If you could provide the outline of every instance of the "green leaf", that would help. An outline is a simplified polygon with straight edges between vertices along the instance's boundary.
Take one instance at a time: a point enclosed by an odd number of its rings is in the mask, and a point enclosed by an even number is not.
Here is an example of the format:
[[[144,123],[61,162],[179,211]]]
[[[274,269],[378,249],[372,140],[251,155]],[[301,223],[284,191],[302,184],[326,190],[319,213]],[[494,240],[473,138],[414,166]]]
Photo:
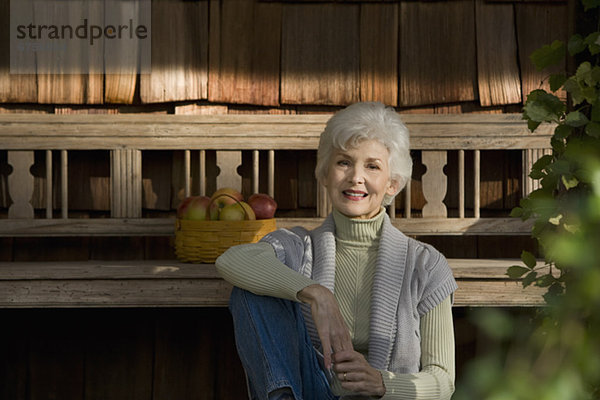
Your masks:
[[[555,279],[552,275],[548,274],[547,274],[542,276],[536,280],[536,286],[541,287],[547,287],[551,285],[551,284],[555,282]]]
[[[570,126],[575,127],[579,127],[584,125],[588,123],[589,121],[587,117],[582,113],[579,111],[573,111],[569,113],[568,113],[565,119],[565,123]]]
[[[600,66],[596,65],[592,68],[591,75],[592,79],[596,82],[600,82]]]
[[[556,174],[559,175],[569,174],[570,172],[570,165],[569,161],[562,159],[560,159],[555,161],[555,162],[548,166],[548,168],[551,172]]]
[[[578,224],[564,224],[563,226],[566,231],[570,233],[574,234],[578,232],[580,228],[580,225]]]
[[[516,218],[523,216],[523,209],[520,207],[516,207],[511,210],[510,216]]]
[[[530,58],[533,63],[536,67],[540,71],[547,67],[558,64],[560,62],[565,58],[566,52],[566,47],[563,41],[555,40],[552,44],[548,45],[544,45],[543,47],[536,50],[531,54]]]
[[[562,175],[561,180],[567,190],[569,190],[577,186],[579,183],[578,179],[576,178],[572,175]]]
[[[555,129],[554,133],[554,137],[558,138],[559,139],[564,139],[568,137],[571,133],[573,128],[569,126],[564,124],[559,124]]]
[[[564,292],[564,288],[561,284],[560,282],[555,282],[549,287],[548,292],[548,294],[552,296],[556,296],[560,295]]]
[[[568,50],[570,55],[573,56],[585,50],[587,46],[582,36],[578,34],[576,34],[571,37],[568,42]]]
[[[582,93],[582,89],[579,83],[573,75],[572,77],[568,78],[564,84],[564,88],[567,92],[571,94],[573,105],[577,105],[583,102],[585,98]]]
[[[530,118],[528,121],[528,129],[532,132],[534,132],[541,123],[541,122],[531,120]]]
[[[529,93],[526,103],[524,107],[524,111],[529,119],[539,122],[548,121],[546,122],[558,121],[561,115],[565,112],[566,108],[565,104],[556,96],[548,93],[541,89],[537,89]]]
[[[531,270],[527,268],[522,266],[515,265],[508,268],[506,274],[507,275],[512,279],[517,279],[524,275],[526,273],[530,271]]]
[[[542,170],[549,164],[553,161],[553,156],[551,155],[544,155],[541,157],[533,164],[532,169],[541,170]]]
[[[532,170],[529,174],[528,176],[532,179],[541,179],[547,175],[543,172],[539,170]]]
[[[589,11],[587,10],[595,8],[599,6],[600,6],[600,0],[582,0],[582,4],[584,5],[584,11]]]
[[[592,106],[591,116],[591,120],[595,122],[600,122],[600,104],[596,103],[595,102]]]
[[[558,214],[558,215],[549,219],[548,222],[549,222],[554,225],[558,226],[560,224],[560,220],[561,220],[563,216],[562,214]]]
[[[575,76],[576,76],[577,80],[581,82],[585,82],[588,86],[592,86],[596,83],[591,83],[592,77],[592,73],[591,75],[592,68],[590,63],[586,61],[587,62],[582,62],[577,69]]]
[[[551,140],[551,145],[555,153],[560,154],[565,151],[565,144],[563,139],[558,139],[554,137],[552,137]]]
[[[600,51],[600,46],[598,42],[598,37],[600,36],[600,32],[594,32],[590,34],[584,39],[584,43],[588,45],[588,50],[592,56],[593,55],[598,54]]]
[[[589,136],[596,138],[600,138],[600,123],[596,122],[591,122],[586,125],[585,129],[585,133]]]
[[[521,255],[521,259],[525,265],[531,269],[533,269],[536,265],[537,261],[534,255],[531,253],[525,250],[523,250]]]
[[[555,92],[561,88],[567,79],[566,75],[564,74],[554,74],[550,76],[549,81],[550,88],[552,92]]]
[[[522,282],[523,287],[526,287],[532,284],[535,280],[537,276],[537,272],[533,271],[526,276],[525,277]]]

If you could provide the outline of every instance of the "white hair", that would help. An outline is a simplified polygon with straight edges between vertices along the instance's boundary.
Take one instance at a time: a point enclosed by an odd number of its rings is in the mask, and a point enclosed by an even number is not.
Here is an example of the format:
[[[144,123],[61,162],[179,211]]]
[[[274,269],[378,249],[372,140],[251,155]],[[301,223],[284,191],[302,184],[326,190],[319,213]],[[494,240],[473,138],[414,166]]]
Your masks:
[[[325,180],[328,173],[329,161],[335,148],[346,152],[347,147],[355,147],[360,141],[372,139],[377,140],[387,148],[390,154],[389,158],[390,178],[398,183],[398,190],[396,194],[402,190],[411,177],[412,171],[412,161],[409,148],[409,132],[399,115],[394,109],[377,102],[362,102],[353,104],[338,112],[329,119],[324,130],[321,135],[317,155],[317,162],[315,170],[315,176],[321,183]],[[385,196],[384,205],[390,204],[395,196]]]

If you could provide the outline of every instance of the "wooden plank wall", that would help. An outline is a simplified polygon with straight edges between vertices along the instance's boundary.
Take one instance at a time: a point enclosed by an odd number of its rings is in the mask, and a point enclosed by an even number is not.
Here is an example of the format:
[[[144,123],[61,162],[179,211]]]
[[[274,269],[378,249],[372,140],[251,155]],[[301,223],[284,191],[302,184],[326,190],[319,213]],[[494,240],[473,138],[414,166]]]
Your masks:
[[[37,400],[46,399],[79,400],[129,399],[134,400],[167,399],[227,400],[247,398],[244,373],[235,350],[231,317],[226,309],[98,309],[18,310],[2,309],[0,316],[6,329],[0,330],[0,398],[14,400]],[[455,319],[457,386],[461,385],[467,362],[475,356],[501,350],[500,344],[485,336],[473,323],[472,309],[464,308],[453,309]],[[511,310],[513,314],[526,317],[532,315],[533,309]]]
[[[388,2],[313,2],[234,0],[152,0],[152,69],[150,74],[137,74],[131,70],[105,76],[99,70],[80,75],[60,74],[60,66],[47,61],[52,68],[41,70],[36,75],[10,75],[7,56],[0,61],[0,103],[77,104],[152,104],[168,102],[205,101],[216,104],[239,104],[275,107],[290,105],[326,105],[343,106],[359,100],[377,100],[393,106],[406,107],[471,102],[484,106],[518,104],[548,74],[535,70],[528,57],[533,50],[556,39],[566,40],[569,10],[566,1],[511,1],[465,0],[418,2],[412,1]],[[9,0],[0,0],[0,47],[7,55],[9,48]],[[23,0],[25,11],[31,0]]]
[[[162,399],[246,399],[245,377],[235,348],[231,318],[227,309],[200,309],[127,309],[1,310],[0,315],[6,327],[0,334],[0,398],[13,400],[42,399],[81,400],[130,399],[135,400]]]

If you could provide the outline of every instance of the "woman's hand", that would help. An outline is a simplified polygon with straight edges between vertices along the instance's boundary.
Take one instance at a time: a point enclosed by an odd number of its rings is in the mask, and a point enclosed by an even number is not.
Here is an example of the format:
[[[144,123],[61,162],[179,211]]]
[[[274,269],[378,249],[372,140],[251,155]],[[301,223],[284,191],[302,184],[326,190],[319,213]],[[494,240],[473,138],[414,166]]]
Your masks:
[[[369,364],[362,354],[353,350],[344,350],[333,354],[334,369],[341,384],[342,388],[362,395],[382,397],[386,391],[381,373]]]
[[[353,350],[350,334],[339,309],[339,306],[332,292],[322,285],[315,284],[309,286],[298,292],[297,296],[299,300],[310,305],[313,320],[323,347],[324,365],[326,369],[331,369],[332,364],[331,353],[335,353],[347,350]]]

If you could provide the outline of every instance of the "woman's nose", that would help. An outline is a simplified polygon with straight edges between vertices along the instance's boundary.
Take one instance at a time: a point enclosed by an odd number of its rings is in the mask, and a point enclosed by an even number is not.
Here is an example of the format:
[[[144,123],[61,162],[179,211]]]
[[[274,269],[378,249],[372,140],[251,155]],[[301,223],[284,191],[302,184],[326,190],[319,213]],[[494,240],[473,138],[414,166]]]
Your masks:
[[[363,171],[359,168],[353,168],[349,176],[350,177],[350,181],[354,184],[360,184],[364,183],[364,176]]]

